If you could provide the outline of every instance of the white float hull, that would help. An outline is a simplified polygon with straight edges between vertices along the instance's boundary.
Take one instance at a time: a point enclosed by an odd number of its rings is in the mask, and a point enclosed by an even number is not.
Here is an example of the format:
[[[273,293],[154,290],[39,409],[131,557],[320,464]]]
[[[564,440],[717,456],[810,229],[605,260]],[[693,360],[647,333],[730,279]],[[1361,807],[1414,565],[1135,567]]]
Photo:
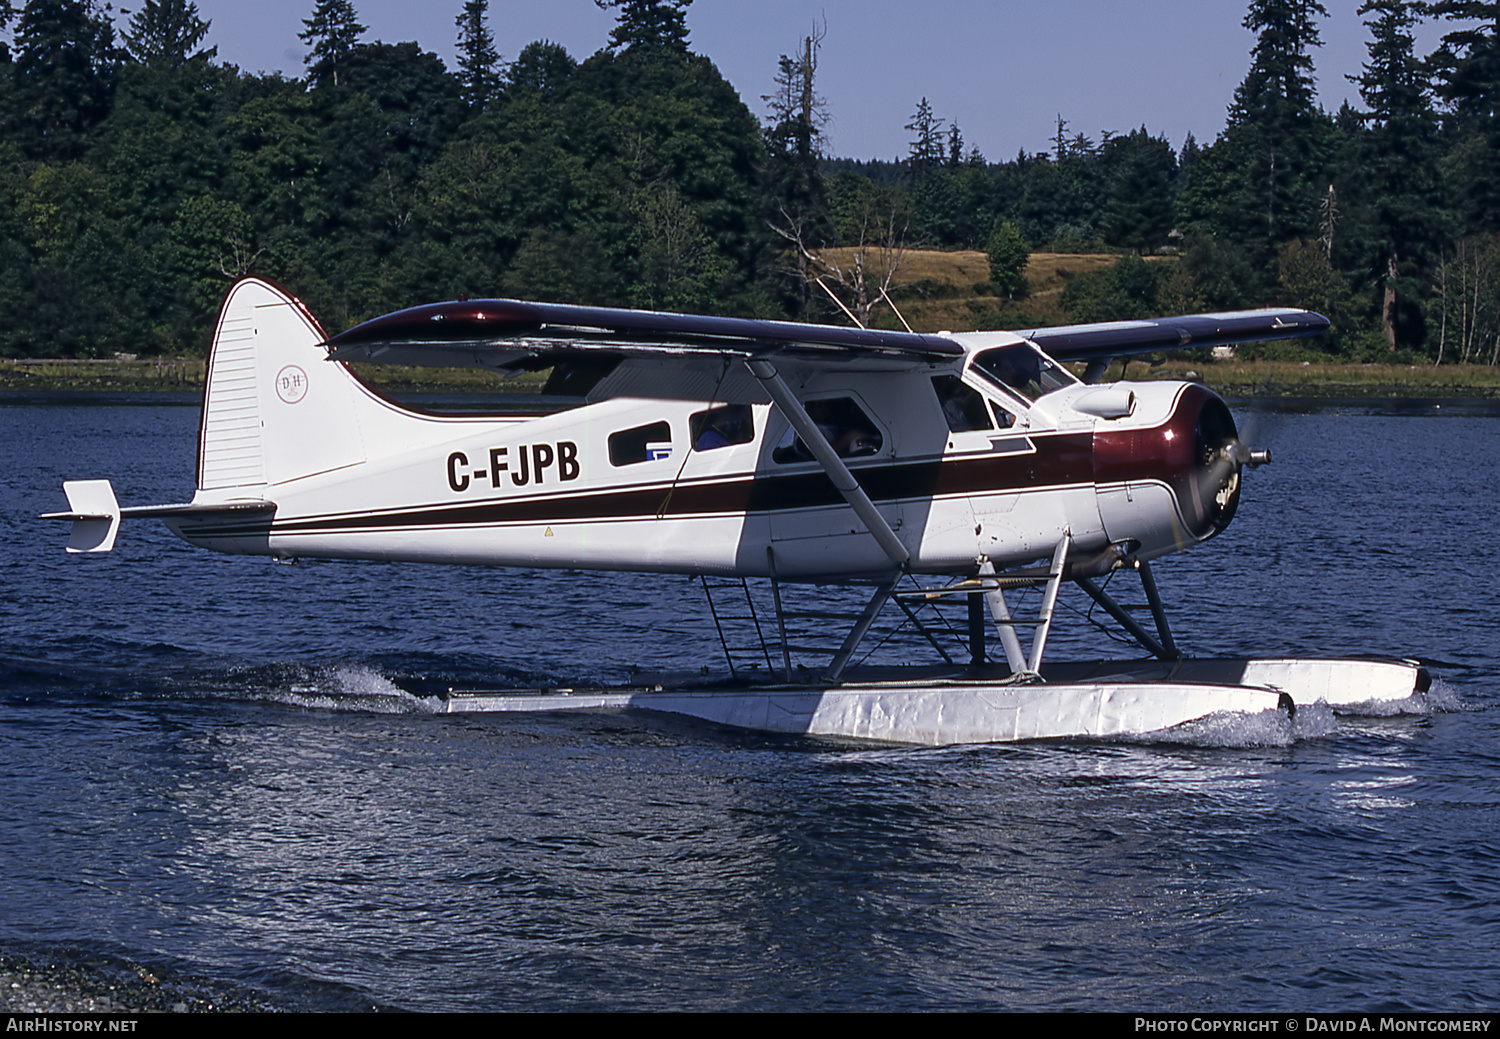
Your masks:
[[[683,715],[723,725],[776,733],[851,738],[906,744],[939,745],[1079,737],[1116,737],[1159,732],[1221,713],[1256,714],[1323,702],[1335,708],[1408,699],[1426,689],[1426,672],[1413,663],[1392,661],[1267,659],[1072,665],[1056,671],[1093,670],[1097,677],[1023,685],[1007,684],[998,680],[936,675],[903,681],[849,681],[828,688],[815,685],[764,685],[740,689],[670,689],[659,686],[632,689],[454,693],[446,702],[449,712],[545,712],[569,710],[632,709]]]

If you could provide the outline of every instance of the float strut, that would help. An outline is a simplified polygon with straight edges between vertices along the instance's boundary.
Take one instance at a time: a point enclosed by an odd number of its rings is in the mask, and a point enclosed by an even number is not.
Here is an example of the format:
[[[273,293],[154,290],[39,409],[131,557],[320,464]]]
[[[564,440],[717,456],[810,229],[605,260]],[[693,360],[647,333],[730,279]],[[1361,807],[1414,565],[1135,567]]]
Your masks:
[[[1044,594],[1040,614],[1040,624],[1033,638],[1032,653],[1028,670],[1033,674],[1039,674],[1041,660],[1048,636],[1057,598],[1066,569],[1070,545],[1070,536],[1066,531],[1055,548],[1052,564]]]
[[[1169,655],[1168,659],[1179,659],[1181,655],[1174,642],[1149,563],[1141,559],[1137,564],[1142,583],[1162,645]]]
[[[969,645],[971,665],[981,665],[985,663],[987,655],[986,638],[986,621],[984,615],[984,602],[983,593],[974,592],[967,595]]]
[[[1164,626],[1164,614],[1159,619],[1163,626],[1159,630],[1166,634],[1166,644],[1154,637],[1104,590],[1097,587],[1090,578],[1079,577],[1074,579],[1077,584],[1136,639],[1139,644],[1159,659],[1168,661],[1181,659],[1181,655],[1172,642]],[[1159,600],[1153,612],[1160,611]]]
[[[879,585],[875,590],[845,641],[831,662],[824,680],[831,683],[838,681],[858,645],[863,639],[878,614],[890,597],[900,575],[896,575]]]
[[[1013,675],[1020,675],[1026,673],[1026,659],[1015,630],[1008,606],[1002,591],[997,584],[995,588],[985,593],[1000,640],[1005,652],[1008,666]],[[993,577],[996,573],[992,562],[986,557],[981,560],[979,571],[980,577]]]
[[[789,645],[787,639],[784,610],[780,593],[780,587],[776,572],[773,546],[767,545],[768,564],[783,661],[783,680],[790,684],[792,672]]]

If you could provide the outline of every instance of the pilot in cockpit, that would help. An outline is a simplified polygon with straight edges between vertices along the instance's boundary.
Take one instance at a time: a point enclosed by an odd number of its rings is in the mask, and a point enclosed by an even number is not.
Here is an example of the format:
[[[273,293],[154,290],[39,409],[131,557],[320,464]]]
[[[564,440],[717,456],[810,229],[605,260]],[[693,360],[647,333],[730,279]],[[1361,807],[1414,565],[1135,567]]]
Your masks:
[[[998,385],[1030,401],[1035,401],[1044,395],[1076,383],[1076,379],[1062,367],[1049,359],[1028,344],[1018,343],[986,350],[974,359],[972,369],[979,372]]]
[[[1040,358],[1031,348],[1020,345],[1015,345],[986,353],[983,359],[986,369],[1004,385],[1015,390],[1030,400],[1035,400],[1045,392],[1040,380],[1041,371]]]

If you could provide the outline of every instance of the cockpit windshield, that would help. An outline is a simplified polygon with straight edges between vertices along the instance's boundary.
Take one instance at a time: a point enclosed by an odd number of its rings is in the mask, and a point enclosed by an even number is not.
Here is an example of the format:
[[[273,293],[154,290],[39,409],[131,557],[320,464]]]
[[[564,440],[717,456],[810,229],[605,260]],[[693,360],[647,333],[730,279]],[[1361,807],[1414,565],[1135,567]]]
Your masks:
[[[1017,343],[984,351],[976,356],[972,367],[993,382],[1033,402],[1046,394],[1076,383],[1076,379],[1062,367],[1044,356],[1029,344]]]

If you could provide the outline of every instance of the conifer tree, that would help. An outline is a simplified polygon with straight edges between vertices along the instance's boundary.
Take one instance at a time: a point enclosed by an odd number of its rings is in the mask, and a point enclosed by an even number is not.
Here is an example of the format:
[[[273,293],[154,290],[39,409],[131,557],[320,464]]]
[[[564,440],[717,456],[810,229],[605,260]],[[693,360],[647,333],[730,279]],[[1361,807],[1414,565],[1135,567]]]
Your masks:
[[[1460,23],[1463,27],[1446,34],[1439,52],[1433,56],[1441,96],[1452,108],[1460,122],[1493,120],[1500,108],[1500,3],[1481,0],[1439,0],[1429,8],[1434,16]]]
[[[141,64],[175,69],[197,56],[212,57],[217,49],[204,52],[194,52],[209,31],[209,23],[201,19],[193,0],[146,0],[129,21],[129,31],[125,34],[126,50],[133,59]]]
[[[776,93],[762,97],[771,111],[767,136],[775,151],[794,157],[801,164],[815,163],[821,156],[827,118],[826,103],[816,92],[815,82],[819,51],[826,32],[816,27],[804,38],[796,56],[781,55],[775,79]]]
[[[826,31],[816,27],[803,39],[796,56],[781,55],[775,79],[776,93],[762,97],[770,111],[766,132],[767,160],[762,182],[765,193],[766,220],[787,241],[820,249],[833,234],[822,167],[827,112],[823,99],[817,95],[815,82],[819,50]],[[807,305],[811,274],[804,248],[792,248],[786,273],[791,274],[791,297],[795,310],[800,313]]]
[[[1413,299],[1403,308],[1400,296],[1415,297],[1419,290],[1408,274],[1415,268],[1433,261],[1440,225],[1435,177],[1436,119],[1429,102],[1428,83],[1423,64],[1415,55],[1412,29],[1420,21],[1420,5],[1414,0],[1366,0],[1358,13],[1374,17],[1364,23],[1371,31],[1368,60],[1361,75],[1353,78],[1369,111],[1365,118],[1369,128],[1361,140],[1359,174],[1370,209],[1369,268],[1379,289],[1381,322],[1390,350],[1408,344],[1420,334]]]
[[[960,167],[964,160],[963,148],[964,144],[960,127],[955,121],[948,126],[946,164],[951,171]]]
[[[1436,90],[1451,114],[1451,123],[1458,136],[1457,162],[1459,195],[1467,205],[1466,220],[1474,230],[1500,231],[1500,186],[1493,173],[1500,159],[1500,3],[1480,0],[1440,0],[1430,8],[1435,16],[1459,22],[1462,27],[1444,35],[1442,48],[1430,58],[1437,82]]]
[[[471,111],[481,109],[500,95],[502,79],[500,57],[495,48],[493,36],[486,24],[488,0],[467,0],[455,23],[459,31],[458,50],[463,99]]]
[[[17,11],[11,0],[0,0],[0,34],[4,33],[11,22],[15,18]],[[4,41],[0,39],[0,66],[8,65],[12,59],[10,49]],[[4,86],[0,84],[0,99],[4,99]]]
[[[1259,35],[1252,53],[1252,66],[1245,79],[1237,89],[1229,113],[1230,125],[1252,123],[1291,128],[1306,124],[1316,114],[1314,65],[1308,49],[1322,44],[1314,16],[1328,17],[1328,11],[1316,0],[1252,0],[1243,25]]]
[[[927,99],[923,96],[911,121],[903,127],[915,135],[909,146],[908,165],[915,178],[919,179],[928,172],[941,166],[944,158],[944,144],[942,131]]]
[[[1228,136],[1238,131],[1247,147],[1248,174],[1264,186],[1258,193],[1266,226],[1265,239],[1274,246],[1304,231],[1313,222],[1313,193],[1327,158],[1320,154],[1319,123],[1326,122],[1316,104],[1313,60],[1308,50],[1322,43],[1314,16],[1328,17],[1326,9],[1315,0],[1253,0],[1243,24],[1259,34],[1252,56],[1252,67],[1236,93],[1229,111]]]
[[[688,44],[688,31],[685,24],[685,12],[693,0],[594,0],[601,9],[617,9],[619,13],[617,25],[610,34],[611,46],[620,50],[686,52]]]
[[[1235,94],[1226,128],[1214,146],[1195,161],[1181,202],[1182,214],[1189,226],[1233,242],[1260,273],[1261,283],[1243,288],[1253,297],[1268,298],[1273,289],[1275,258],[1280,245],[1297,237],[1315,238],[1319,203],[1329,183],[1336,132],[1332,122],[1316,105],[1312,48],[1321,45],[1317,19],[1328,14],[1317,0],[1251,0],[1243,25],[1257,33],[1250,69]]]
[[[311,51],[305,60],[314,81],[319,84],[330,82],[336,88],[339,84],[340,69],[346,65],[366,27],[359,23],[351,0],[317,0],[312,16],[304,21],[305,31],[297,35],[311,46]]]
[[[108,115],[113,99],[116,53],[114,31],[106,15],[98,11],[92,0],[29,0],[22,11],[15,37],[16,106],[23,143],[36,158],[74,158],[83,152],[88,132]]]
[[[1143,251],[1164,245],[1173,226],[1174,210],[1173,184],[1177,163],[1170,146],[1164,139],[1152,137],[1144,126],[1128,135],[1111,137],[1100,149],[1100,159],[1110,183],[1109,198],[1102,229],[1107,243]]]

